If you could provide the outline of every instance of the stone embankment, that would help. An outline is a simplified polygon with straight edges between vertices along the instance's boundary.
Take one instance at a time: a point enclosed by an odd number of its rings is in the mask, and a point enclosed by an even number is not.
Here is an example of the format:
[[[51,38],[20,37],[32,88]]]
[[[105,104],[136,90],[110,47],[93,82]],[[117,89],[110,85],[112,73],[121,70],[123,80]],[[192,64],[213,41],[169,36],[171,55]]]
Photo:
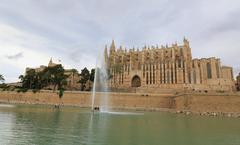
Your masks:
[[[179,95],[175,97],[175,105],[176,113],[181,114],[189,115],[192,114],[198,114],[202,116],[217,116],[236,117],[240,117],[240,95],[235,93],[227,94],[220,93],[218,94],[214,93],[216,94],[185,94]]]
[[[96,95],[95,106],[99,106],[101,102],[100,96],[108,95],[108,104],[109,108],[121,110],[124,109],[138,110],[147,111],[164,111],[175,112],[175,113],[188,115],[195,114],[210,116],[219,116],[236,117],[240,117],[240,95],[238,94],[200,94],[169,94],[155,94],[133,93],[97,93]],[[66,91],[62,99],[59,99],[57,92],[47,91],[41,91],[37,93],[28,92],[24,93],[19,93],[12,91],[2,91],[0,94],[0,102],[5,103],[12,103],[35,104],[43,104],[52,105],[61,104],[73,106],[86,107],[91,107],[91,92]]]
[[[229,113],[225,112],[194,112],[187,110],[189,111],[183,110],[178,110],[174,113],[179,114],[188,115],[186,116],[190,115],[194,114],[194,115],[196,114],[202,116],[206,116],[215,117],[219,116],[224,117],[229,117],[240,118],[240,113],[236,112],[231,112],[233,113],[227,112]]]

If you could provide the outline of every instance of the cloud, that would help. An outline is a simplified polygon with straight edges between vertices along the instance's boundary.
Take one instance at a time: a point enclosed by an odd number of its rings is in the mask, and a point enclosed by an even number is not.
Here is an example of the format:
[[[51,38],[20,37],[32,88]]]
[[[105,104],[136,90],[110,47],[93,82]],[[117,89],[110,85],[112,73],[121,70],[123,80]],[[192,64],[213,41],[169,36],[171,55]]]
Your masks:
[[[210,57],[215,56],[221,58],[222,64],[233,66],[235,74],[239,69],[240,60],[236,59],[240,53],[239,34],[240,36],[240,20],[236,18],[240,17],[240,2],[237,0],[204,0],[200,1],[194,0],[160,0],[130,0],[100,0],[93,0],[89,1],[81,0],[42,0],[40,1],[28,0],[24,2],[15,0],[11,1],[5,0],[0,1],[0,69],[6,76],[6,82],[24,71],[25,66],[36,67],[42,64],[45,66],[51,57],[62,60],[65,67],[81,69],[85,66],[89,68],[94,67],[97,56],[101,54],[106,43],[109,46],[113,38],[117,45],[122,45],[128,48],[137,47],[141,47],[145,45],[162,45],[174,43],[176,41],[181,42],[184,36],[189,38],[192,49],[193,57]],[[11,59],[18,53],[23,53],[17,58],[22,61],[16,61],[17,59]],[[1,68],[1,66],[9,66],[17,69]],[[11,72],[11,76],[8,76],[8,72]]]
[[[18,59],[23,57],[23,53],[21,52],[18,53],[14,55],[7,55],[6,57],[9,59],[13,59],[18,60]]]

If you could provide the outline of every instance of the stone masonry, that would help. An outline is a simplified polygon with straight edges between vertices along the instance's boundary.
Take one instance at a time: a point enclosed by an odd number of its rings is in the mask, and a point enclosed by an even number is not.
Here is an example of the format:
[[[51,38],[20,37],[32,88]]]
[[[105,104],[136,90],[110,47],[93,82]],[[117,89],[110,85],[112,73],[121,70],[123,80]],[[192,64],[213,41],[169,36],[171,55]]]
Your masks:
[[[204,92],[213,91],[234,91],[235,89],[232,68],[227,66],[222,66],[219,58],[212,57],[208,58],[200,58],[202,59],[194,58],[193,60],[190,46],[188,40],[184,38],[183,45],[179,45],[176,43],[169,46],[168,45],[159,47],[160,46],[145,46],[141,49],[137,49],[133,48],[128,50],[125,47],[125,49],[121,46],[117,48],[113,39],[110,49],[106,45],[104,54],[105,56],[105,61],[112,76],[109,82],[110,88],[115,89],[129,89],[133,88],[137,89],[141,92],[161,92],[161,90],[165,90],[169,89],[183,91],[206,91]]]

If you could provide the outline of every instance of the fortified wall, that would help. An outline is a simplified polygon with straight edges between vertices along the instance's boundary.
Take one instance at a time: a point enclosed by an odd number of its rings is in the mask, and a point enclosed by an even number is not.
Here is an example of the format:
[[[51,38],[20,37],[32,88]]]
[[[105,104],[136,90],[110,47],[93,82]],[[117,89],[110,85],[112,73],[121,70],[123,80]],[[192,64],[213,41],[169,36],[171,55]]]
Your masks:
[[[108,95],[108,104],[109,108],[115,109],[148,110],[168,110],[172,111],[183,110],[188,110],[194,112],[221,112],[240,113],[240,94],[209,94],[181,94],[177,95],[171,94],[153,94],[131,93],[105,93],[105,95]],[[65,92],[63,98],[60,100],[57,93],[50,91],[42,91],[39,93],[25,92],[27,93],[18,93],[13,91],[9,92],[0,92],[0,103],[8,103],[39,104],[51,105],[60,104],[73,106],[86,107],[91,107],[91,92]],[[101,93],[96,93],[95,106],[99,106]]]

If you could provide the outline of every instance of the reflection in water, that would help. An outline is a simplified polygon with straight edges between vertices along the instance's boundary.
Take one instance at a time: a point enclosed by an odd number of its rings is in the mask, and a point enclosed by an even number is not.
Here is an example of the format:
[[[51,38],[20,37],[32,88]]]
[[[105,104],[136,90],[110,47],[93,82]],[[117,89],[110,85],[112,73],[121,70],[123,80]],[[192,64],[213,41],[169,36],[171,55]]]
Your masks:
[[[0,104],[0,108],[14,108],[15,106],[16,105],[6,104]]]
[[[4,113],[1,113],[0,111],[0,144],[7,145],[5,144],[10,144],[10,143],[12,139],[13,136],[14,138],[13,132],[12,125],[15,124],[15,116],[12,114],[2,112]],[[0,109],[1,111],[1,107]]]
[[[115,115],[144,115],[144,113],[130,112],[120,112],[106,111],[101,111],[100,113],[110,114]]]
[[[219,145],[231,145],[240,144],[240,140],[239,136],[240,132],[240,128],[239,119],[229,118],[210,118],[198,116],[184,116],[166,113],[154,112],[146,112],[142,115],[126,114],[122,114],[98,113],[92,114],[90,110],[71,107],[65,107],[57,110],[47,106],[20,106],[22,105],[14,107],[0,107],[0,144],[19,145],[33,145],[37,144],[52,145],[102,145],[155,145],[173,145],[177,144],[184,145],[200,145],[204,144]]]

